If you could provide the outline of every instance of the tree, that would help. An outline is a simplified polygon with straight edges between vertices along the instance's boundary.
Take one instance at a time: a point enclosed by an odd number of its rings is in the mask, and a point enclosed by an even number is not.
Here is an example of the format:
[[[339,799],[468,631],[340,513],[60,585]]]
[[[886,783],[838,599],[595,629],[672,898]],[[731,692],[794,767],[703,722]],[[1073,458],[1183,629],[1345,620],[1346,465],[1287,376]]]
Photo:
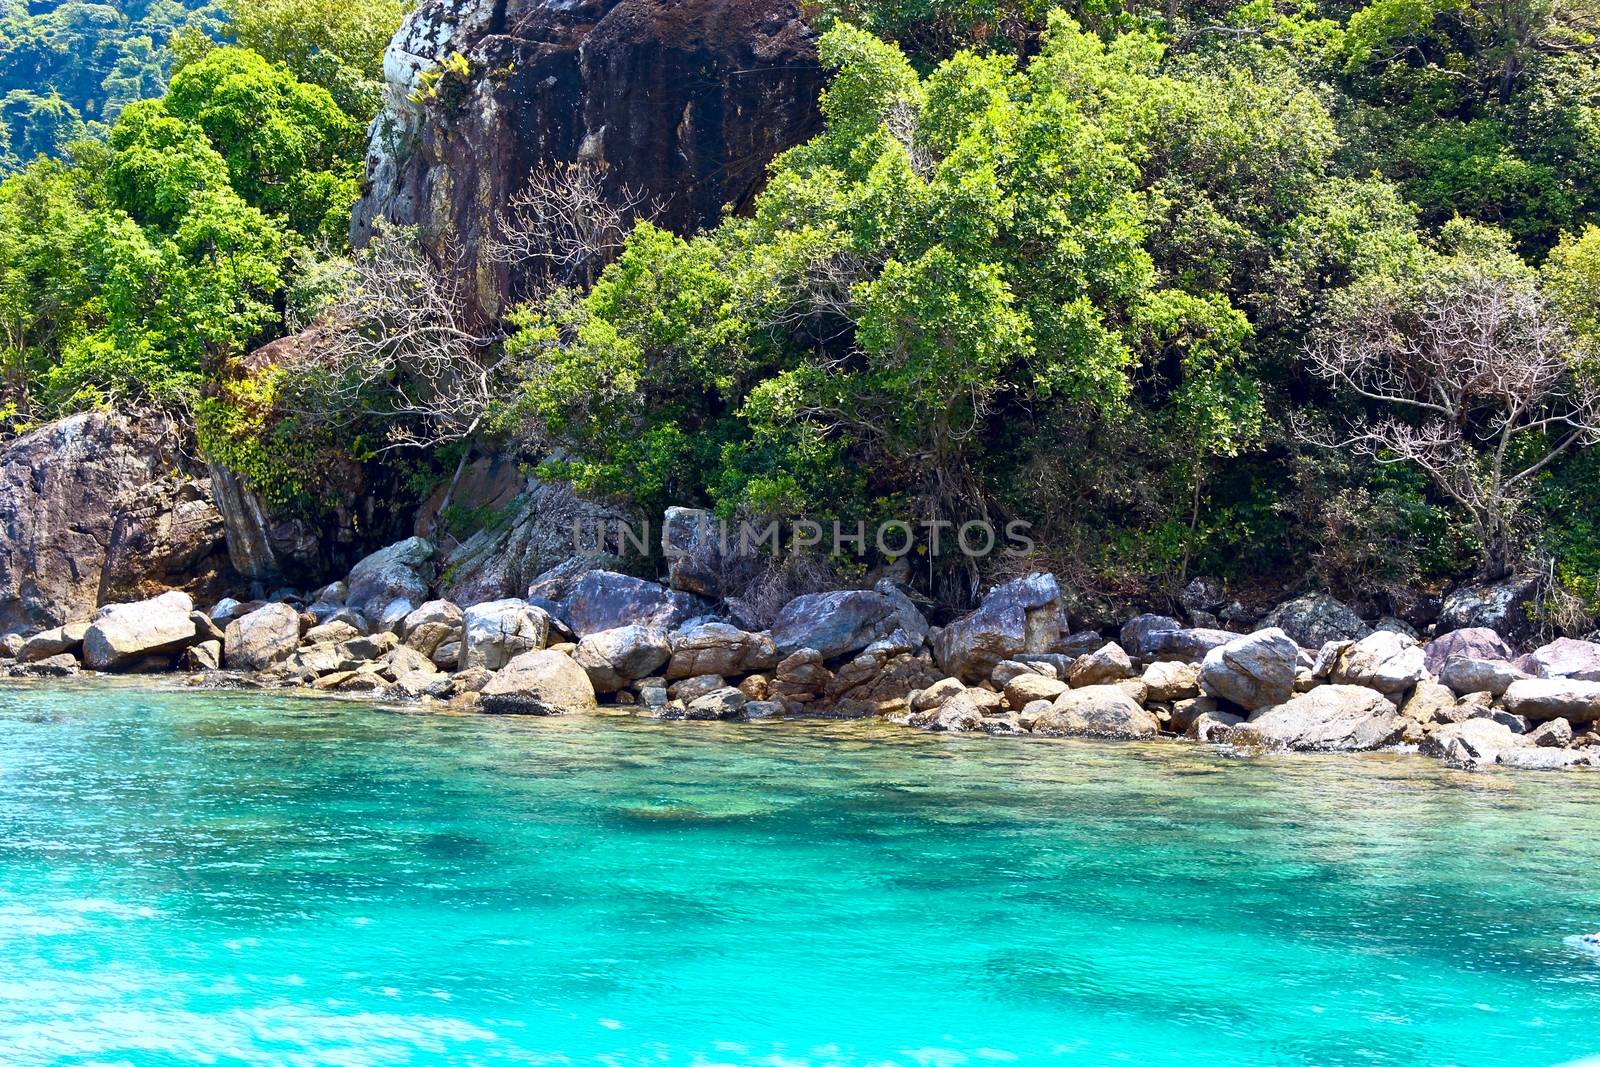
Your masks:
[[[467,287],[454,263],[436,264],[423,250],[413,230],[380,230],[372,242],[348,263],[338,295],[312,328],[311,335],[280,368],[290,376],[288,406],[312,424],[381,423],[386,438],[377,453],[403,448],[429,448],[473,438],[504,384],[507,355],[495,347],[500,336],[477,329],[468,316]],[[464,448],[438,512],[447,507],[471,452]]]
[[[1574,357],[1572,332],[1539,287],[1536,276],[1504,249],[1479,247],[1444,256],[1421,273],[1410,277],[1373,277],[1335,298],[1327,320],[1307,351],[1314,368],[1333,385],[1377,406],[1378,417],[1356,421],[1351,435],[1339,444],[1383,462],[1409,462],[1423,469],[1438,488],[1466,512],[1482,546],[1485,577],[1500,577],[1514,567],[1521,544],[1519,525],[1534,478],[1571,450],[1600,440],[1600,377]]]

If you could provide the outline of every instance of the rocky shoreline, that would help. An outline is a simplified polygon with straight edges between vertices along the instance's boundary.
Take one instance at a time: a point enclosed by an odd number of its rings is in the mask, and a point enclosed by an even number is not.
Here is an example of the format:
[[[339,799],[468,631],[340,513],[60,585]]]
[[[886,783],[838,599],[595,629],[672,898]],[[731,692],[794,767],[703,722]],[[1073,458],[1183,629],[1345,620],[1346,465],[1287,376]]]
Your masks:
[[[1359,752],[1410,745],[1453,766],[1551,769],[1600,765],[1600,642],[1559,638],[1520,656],[1491,625],[1459,626],[1422,638],[1397,619],[1369,626],[1337,601],[1314,594],[1281,604],[1246,633],[1144,613],[1111,633],[1069,630],[1060,584],[1051,573],[1030,574],[992,588],[976,610],[936,628],[896,583],[795,596],[764,629],[742,623],[738,604],[663,584],[573,562],[535,580],[527,595],[464,605],[429,597],[432,543],[414,536],[362,559],[346,578],[304,597],[287,589],[255,603],[226,598],[201,611],[183,591],[99,608],[89,620],[0,639],[1,665],[13,677],[179,672],[194,686],[301,689],[489,713],[568,714],[610,705],[666,720],[754,720],[775,717],[869,718],[932,731],[1135,740],[1167,737],[1248,749]]]

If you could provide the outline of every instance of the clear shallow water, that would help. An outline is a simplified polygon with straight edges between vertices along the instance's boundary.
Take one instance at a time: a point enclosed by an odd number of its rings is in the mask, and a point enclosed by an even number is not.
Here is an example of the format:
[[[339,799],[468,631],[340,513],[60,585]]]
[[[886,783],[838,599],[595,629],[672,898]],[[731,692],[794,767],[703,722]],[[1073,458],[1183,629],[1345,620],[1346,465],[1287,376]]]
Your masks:
[[[409,715],[319,700],[86,688],[0,689],[0,1065],[130,1065],[825,1064],[1143,1063],[1552,1064],[1600,1050],[1600,964],[1563,940],[1600,926],[1600,775],[1461,775],[1411,757],[1226,759],[1197,748],[941,737],[854,724],[660,724],[623,718],[537,720]]]

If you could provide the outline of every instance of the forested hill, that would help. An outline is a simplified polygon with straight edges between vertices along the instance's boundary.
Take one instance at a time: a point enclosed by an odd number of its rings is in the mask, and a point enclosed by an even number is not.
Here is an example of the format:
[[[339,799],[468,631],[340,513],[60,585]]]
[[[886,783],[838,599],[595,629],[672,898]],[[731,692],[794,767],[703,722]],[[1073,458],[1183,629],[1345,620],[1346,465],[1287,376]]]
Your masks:
[[[928,561],[928,593],[959,602],[1006,565],[1047,567],[1081,589],[1150,603],[1202,575],[1260,589],[1313,584],[1387,611],[1465,579],[1534,574],[1544,626],[1589,633],[1600,604],[1600,13],[1544,0],[1103,3],[663,0],[433,0],[408,20],[387,93],[381,54],[406,12],[401,0],[222,0],[223,9],[71,7],[11,13],[4,71],[19,92],[60,96],[104,133],[23,165],[0,188],[0,344],[7,434],[91,407],[163,408],[274,517],[316,531],[358,498],[389,514],[444,485],[472,453],[502,456],[589,496],[657,516],[669,505],[826,522],[1025,520],[1036,552],[1020,564]],[[852,582],[884,560],[821,560],[793,581]],[[40,124],[12,141],[11,159],[32,156]],[[465,536],[494,518],[462,511],[455,532]],[[33,28],[88,27],[77,44]]]

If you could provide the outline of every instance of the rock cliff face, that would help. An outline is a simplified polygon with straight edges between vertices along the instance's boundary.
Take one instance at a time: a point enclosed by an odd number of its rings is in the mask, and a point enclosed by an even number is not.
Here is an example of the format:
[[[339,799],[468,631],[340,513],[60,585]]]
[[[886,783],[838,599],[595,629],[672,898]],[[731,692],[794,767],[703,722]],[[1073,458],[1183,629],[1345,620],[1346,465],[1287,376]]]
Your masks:
[[[163,419],[133,419],[96,412],[69,417],[19,438],[0,452],[0,632],[15,632],[86,620],[101,603],[131,600],[170,588],[182,588],[203,599],[218,596],[231,579],[222,517],[215,505],[205,468],[190,457],[184,433]]]
[[[419,227],[435,251],[449,238],[474,279],[480,305],[495,310],[512,290],[505,268],[477,255],[495,215],[542,164],[587,160],[599,165],[612,192],[626,185],[661,200],[660,223],[684,233],[748,203],[763,182],[767,164],[777,153],[811,136],[820,126],[817,102],[822,83],[812,32],[791,0],[424,0],[399,30],[385,55],[386,104],[369,133],[366,188],[352,219],[352,237],[362,245],[378,219]]]

